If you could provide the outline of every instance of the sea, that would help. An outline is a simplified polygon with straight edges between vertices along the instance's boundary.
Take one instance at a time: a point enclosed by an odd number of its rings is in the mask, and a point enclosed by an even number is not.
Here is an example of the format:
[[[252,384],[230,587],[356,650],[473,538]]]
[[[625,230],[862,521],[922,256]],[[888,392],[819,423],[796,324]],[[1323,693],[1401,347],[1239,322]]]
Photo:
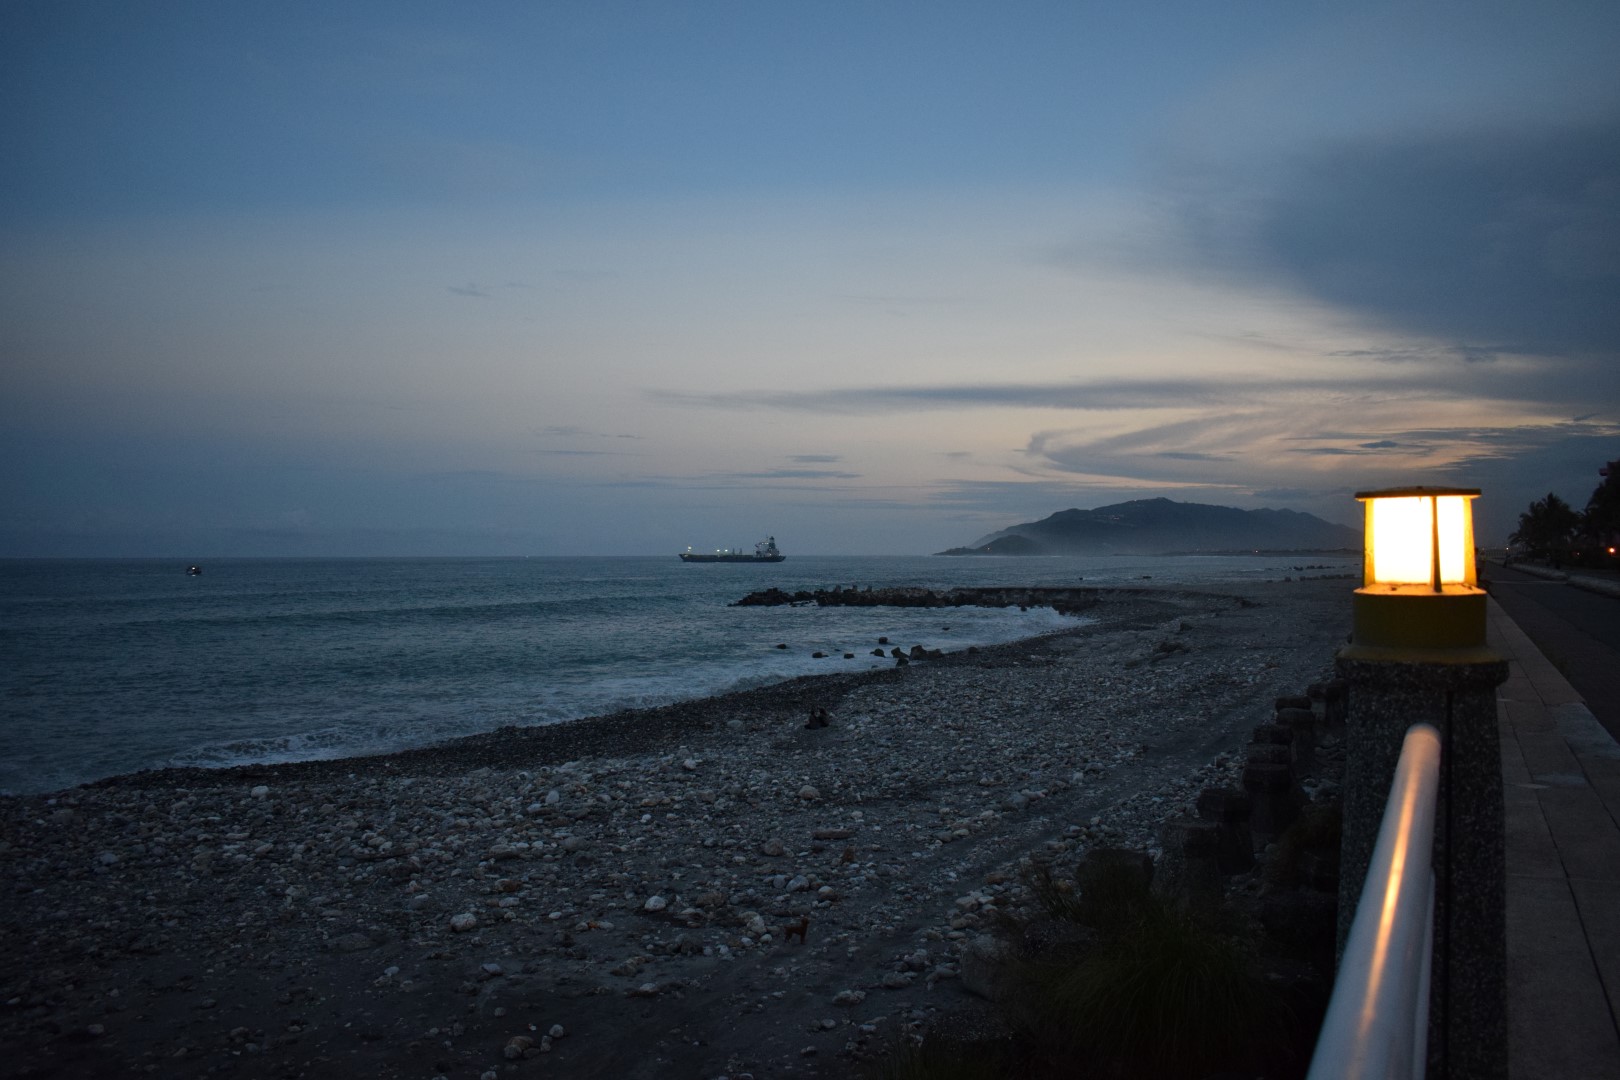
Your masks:
[[[45,793],[113,775],[168,766],[219,767],[382,753],[514,725],[546,724],[759,686],[808,674],[893,665],[871,654],[882,636],[894,646],[955,649],[1010,641],[1076,625],[1077,619],[1044,609],[736,607],[732,603],[754,590],[884,586],[1178,585],[1221,584],[1289,576],[1304,559],[1296,556],[994,557],[800,557],[776,564],[687,564],[671,557],[212,559],[191,577],[183,560],[0,560],[0,794]],[[1310,564],[1359,571],[1359,560],[1311,555]]]

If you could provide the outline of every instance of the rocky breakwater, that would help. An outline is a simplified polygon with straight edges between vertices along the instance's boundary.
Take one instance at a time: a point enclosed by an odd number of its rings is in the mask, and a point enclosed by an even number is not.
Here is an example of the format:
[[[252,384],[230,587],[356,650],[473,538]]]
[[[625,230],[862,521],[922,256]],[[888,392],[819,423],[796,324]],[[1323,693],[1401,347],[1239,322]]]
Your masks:
[[[0,1034],[15,1076],[776,1076],[814,1063],[831,1076],[966,1000],[963,966],[978,935],[1031,901],[1018,867],[1032,855],[1066,860],[1098,846],[1157,849],[1163,821],[1197,814],[1200,791],[1242,785],[1242,747],[1279,695],[1322,676],[1342,628],[1340,592],[1310,583],[1254,583],[1242,596],[1105,596],[1087,626],[899,669],[794,680],[771,688],[569,725],[514,729],[411,754],[229,771],[148,773],[49,796],[0,799],[0,933]]]
[[[968,606],[1006,608],[1049,607],[1063,614],[1076,614],[1092,610],[1107,594],[1128,595],[1142,590],[1104,590],[1093,588],[1056,587],[967,587],[945,590],[934,590],[922,587],[839,587],[789,592],[774,587],[752,593],[735,602],[732,606],[780,606],[810,604],[821,606],[885,606],[919,608],[935,608]]]

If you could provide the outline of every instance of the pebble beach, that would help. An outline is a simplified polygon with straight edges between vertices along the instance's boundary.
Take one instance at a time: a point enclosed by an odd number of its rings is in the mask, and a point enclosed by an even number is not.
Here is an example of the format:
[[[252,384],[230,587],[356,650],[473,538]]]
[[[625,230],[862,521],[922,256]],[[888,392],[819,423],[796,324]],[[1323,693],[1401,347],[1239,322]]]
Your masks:
[[[1190,590],[1099,589],[1089,623],[1054,634],[858,674],[811,676],[741,693],[541,727],[514,728],[388,756],[218,770],[154,770],[52,794],[0,799],[0,877],[7,948],[0,958],[0,1075],[20,1077],[715,1077],[848,1076],[903,1033],[923,1031],[976,1000],[969,955],[997,916],[1029,903],[1019,872],[1032,858],[1071,862],[1096,845],[1152,849],[1160,822],[1187,812],[1203,787],[1234,784],[1250,729],[1269,718],[1274,700],[1327,677],[1348,626],[1350,581],[1328,576]]]

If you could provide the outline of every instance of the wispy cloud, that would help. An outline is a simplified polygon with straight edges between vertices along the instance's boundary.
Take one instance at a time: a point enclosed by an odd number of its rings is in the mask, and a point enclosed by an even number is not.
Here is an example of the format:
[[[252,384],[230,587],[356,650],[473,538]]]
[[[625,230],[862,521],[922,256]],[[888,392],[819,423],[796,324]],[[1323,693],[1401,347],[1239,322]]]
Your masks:
[[[590,430],[574,425],[546,425],[534,430],[536,435],[548,438],[577,439],[606,439],[641,440],[643,436],[626,433],[608,433]]]
[[[1273,381],[1231,379],[1227,380],[1161,379],[1047,383],[1019,383],[854,387],[802,392],[764,391],[723,392],[706,394],[658,390],[648,391],[650,399],[664,404],[738,410],[751,409],[852,415],[973,408],[1014,408],[1084,410],[1116,410],[1213,405],[1251,398],[1256,391],[1342,389],[1343,381],[1307,380],[1280,384]],[[1391,380],[1387,386],[1408,388],[1413,384]]]
[[[862,474],[842,471],[786,468],[777,468],[759,471],[713,474],[713,476],[749,480],[824,480],[828,479],[847,480],[861,479]]]

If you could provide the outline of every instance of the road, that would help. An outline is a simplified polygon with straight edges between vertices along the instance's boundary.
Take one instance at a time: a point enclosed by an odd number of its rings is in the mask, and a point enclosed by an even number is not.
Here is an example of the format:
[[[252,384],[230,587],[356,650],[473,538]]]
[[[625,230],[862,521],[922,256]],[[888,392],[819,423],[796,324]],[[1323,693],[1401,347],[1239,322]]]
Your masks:
[[[1584,698],[1589,709],[1611,734],[1620,742],[1620,600],[1492,564],[1481,567],[1492,596]]]

